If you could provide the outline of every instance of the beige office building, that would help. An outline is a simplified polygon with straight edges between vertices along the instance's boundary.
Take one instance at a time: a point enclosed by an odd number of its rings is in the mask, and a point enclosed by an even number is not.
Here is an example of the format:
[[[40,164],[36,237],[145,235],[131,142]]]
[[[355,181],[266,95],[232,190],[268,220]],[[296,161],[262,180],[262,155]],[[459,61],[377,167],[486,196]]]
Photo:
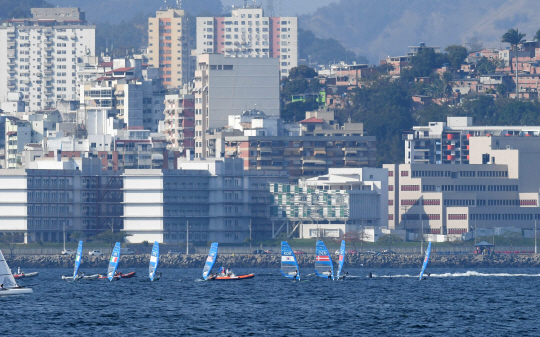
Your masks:
[[[189,21],[184,10],[170,8],[157,11],[155,17],[150,17],[148,21],[148,55],[149,63],[152,67],[159,68],[159,75],[162,80],[165,87],[174,88],[191,81],[190,56],[190,35],[188,21]]]
[[[419,164],[383,165],[388,169],[389,201],[389,229],[406,229],[408,233],[442,234],[452,236],[460,236],[464,233],[482,228],[513,227],[528,229],[534,228],[535,220],[540,219],[539,197],[540,185],[540,177],[537,172],[540,161],[540,137],[526,134],[520,135],[505,134],[504,136],[469,136],[469,164],[440,165],[436,164]]]

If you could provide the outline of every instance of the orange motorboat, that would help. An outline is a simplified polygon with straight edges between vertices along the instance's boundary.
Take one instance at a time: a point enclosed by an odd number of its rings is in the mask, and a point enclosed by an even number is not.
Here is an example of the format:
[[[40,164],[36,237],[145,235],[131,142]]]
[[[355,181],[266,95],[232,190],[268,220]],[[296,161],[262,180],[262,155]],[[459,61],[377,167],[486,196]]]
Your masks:
[[[254,277],[254,274],[249,274],[245,275],[241,275],[223,276],[217,276],[213,278],[208,278],[208,280],[216,280],[220,281],[225,280],[236,280],[249,279]]]

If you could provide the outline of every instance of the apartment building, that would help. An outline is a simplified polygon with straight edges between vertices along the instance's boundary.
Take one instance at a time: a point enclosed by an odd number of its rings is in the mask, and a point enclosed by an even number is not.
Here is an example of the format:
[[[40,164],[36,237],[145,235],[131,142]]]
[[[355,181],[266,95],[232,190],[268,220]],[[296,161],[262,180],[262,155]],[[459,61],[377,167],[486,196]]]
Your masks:
[[[189,22],[187,15],[184,10],[169,8],[166,9],[157,11],[155,17],[148,18],[148,63],[153,67],[159,69],[159,78],[162,79],[162,84],[168,88],[176,88],[192,81],[192,73],[190,57],[191,53]]]
[[[525,229],[531,229],[540,217],[539,201],[540,179],[535,169],[539,163],[538,153],[540,149],[539,136],[532,135],[521,135],[477,136],[469,138],[470,146],[469,163],[446,165],[416,163],[396,165],[384,165],[389,171],[389,228],[404,229],[411,233],[420,233],[443,234],[451,236],[458,236],[475,228],[518,227]]]
[[[343,168],[374,167],[376,159],[376,137],[365,135],[362,123],[345,123],[341,127],[334,119],[334,111],[325,109],[306,113],[306,120],[301,121],[296,125],[285,125],[273,116],[267,116],[261,113],[254,115],[245,114],[231,117],[230,125],[234,125],[236,119],[238,126],[234,129],[211,130],[207,133],[208,141],[207,157],[238,157],[244,159],[244,169],[249,170],[286,170],[289,174],[290,182],[296,182],[303,177],[313,177],[327,174],[330,168]]]
[[[128,238],[131,242],[154,241],[170,243],[186,242],[186,236],[189,230],[189,241],[203,243],[210,241],[218,241],[222,243],[243,243],[250,234],[250,225],[252,238],[260,239],[269,237],[271,229],[267,207],[270,195],[267,186],[269,180],[283,182],[287,180],[286,172],[244,172],[242,160],[229,158],[213,160],[179,160],[178,170],[128,170],[123,174],[124,188],[124,231],[134,235]]]
[[[234,115],[251,107],[263,110],[267,116],[279,116],[280,110],[278,60],[271,58],[232,58],[219,54],[203,54],[198,56],[197,70],[195,74],[195,158],[202,158],[206,156],[207,150],[207,130],[220,128],[227,125],[229,115]]]
[[[165,109],[163,113],[165,116],[163,133],[165,133],[168,144],[168,148],[179,151],[185,157],[188,152],[193,155],[195,148],[194,138],[195,130],[194,126],[195,122],[195,117],[194,104],[195,99],[193,95],[186,93],[182,93],[178,94],[165,96]]]
[[[470,142],[470,138],[479,136],[496,137],[536,137],[540,135],[540,126],[474,126],[472,117],[448,117],[446,122],[430,122],[428,126],[414,126],[412,131],[404,133],[403,138],[405,142],[405,163],[410,164],[470,164],[470,153],[472,149]]]
[[[22,163],[22,159],[21,155],[26,144],[32,143],[32,126],[30,122],[12,117],[6,117],[4,126],[5,134],[4,142],[5,141],[4,149],[5,151],[5,164],[4,168],[13,169],[20,167]]]
[[[6,101],[9,93],[22,93],[27,112],[55,106],[56,102],[62,100],[77,100],[77,63],[85,56],[95,54],[95,26],[88,24],[85,20],[85,13],[76,8],[32,8],[32,18],[11,19],[4,21],[0,28],[0,74],[5,74],[0,80],[0,101]]]
[[[165,91],[158,76],[158,69],[149,67],[142,63],[142,59],[113,59],[111,66],[112,70],[107,71],[101,76],[93,80],[88,80],[81,86],[80,101],[81,105],[80,114],[90,116],[92,112],[107,111],[109,117],[115,117],[121,120],[128,129],[143,129],[158,132],[159,124],[164,118],[163,112]],[[103,67],[99,66],[95,70],[99,72]]]
[[[222,54],[227,57],[246,58],[274,58],[279,59],[279,64],[281,77],[287,77],[291,69],[298,65],[298,26],[296,17],[265,17],[261,6],[245,6],[240,8],[234,8],[231,13],[231,17],[197,17],[197,54],[212,53]]]
[[[90,158],[62,158],[58,157],[54,160],[34,162],[29,169],[0,170],[0,232],[17,232],[25,234],[25,242],[41,241],[46,242],[62,242],[65,229],[67,241],[74,231],[81,232],[86,238],[103,231],[113,229],[117,230],[122,228],[122,179],[118,173],[102,171],[98,160]]]
[[[300,180],[297,185],[270,183],[269,187],[273,197],[273,202],[270,208],[271,219],[281,228],[284,222],[287,222],[288,235],[292,235],[299,227],[299,238],[337,238],[350,231],[363,231],[366,226],[373,227],[386,227],[388,222],[386,210],[387,210],[388,191],[387,180],[388,173],[387,169],[375,168],[329,168],[329,174],[307,179]],[[274,232],[274,236],[278,234]]]

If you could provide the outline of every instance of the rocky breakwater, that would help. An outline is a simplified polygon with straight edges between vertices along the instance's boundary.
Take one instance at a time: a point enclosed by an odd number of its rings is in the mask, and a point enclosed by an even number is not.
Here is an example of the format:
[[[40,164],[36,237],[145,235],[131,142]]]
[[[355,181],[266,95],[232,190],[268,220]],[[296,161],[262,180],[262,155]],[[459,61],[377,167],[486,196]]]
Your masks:
[[[473,268],[516,267],[540,267],[540,256],[530,255],[501,255],[493,256],[471,255],[441,255],[433,254],[430,260],[430,267]],[[353,254],[347,256],[346,268],[362,267],[371,268],[420,268],[424,257],[420,255],[381,255]],[[220,254],[216,265],[234,268],[279,268],[281,259],[279,254],[254,255],[250,254]],[[8,264],[13,268],[21,267],[26,268],[72,268],[75,256],[47,255],[20,255],[18,256],[6,256]],[[160,268],[203,268],[207,255],[195,254],[193,255],[161,255],[160,260]],[[123,255],[121,259],[121,268],[147,268],[149,263],[150,255]],[[83,268],[107,268],[109,256],[84,256],[82,263]],[[315,256],[310,254],[303,254],[296,257],[301,268],[313,268],[315,261]],[[333,257],[334,263],[337,264],[337,258]]]

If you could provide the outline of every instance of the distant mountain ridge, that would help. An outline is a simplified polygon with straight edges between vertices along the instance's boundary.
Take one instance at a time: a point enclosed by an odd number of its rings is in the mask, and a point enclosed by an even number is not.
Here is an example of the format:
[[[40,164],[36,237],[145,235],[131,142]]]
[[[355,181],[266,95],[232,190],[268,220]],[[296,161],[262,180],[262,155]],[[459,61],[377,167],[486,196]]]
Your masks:
[[[477,37],[485,47],[500,47],[501,36],[510,28],[517,28],[527,34],[527,38],[532,39],[540,24],[536,19],[536,14],[540,12],[540,2],[532,0],[478,0],[474,1],[456,0],[452,1],[432,0],[377,0],[340,0],[339,2],[319,8],[311,15],[300,16],[300,27],[313,31],[320,38],[334,38],[356,53],[367,56],[371,63],[375,63],[389,55],[397,56],[406,54],[409,46],[424,42],[428,45],[444,47],[453,44],[465,44],[470,38]]]
[[[0,0],[0,20],[4,20],[14,18],[22,18],[31,17],[30,8],[51,7],[53,6],[47,2],[43,0]]]

